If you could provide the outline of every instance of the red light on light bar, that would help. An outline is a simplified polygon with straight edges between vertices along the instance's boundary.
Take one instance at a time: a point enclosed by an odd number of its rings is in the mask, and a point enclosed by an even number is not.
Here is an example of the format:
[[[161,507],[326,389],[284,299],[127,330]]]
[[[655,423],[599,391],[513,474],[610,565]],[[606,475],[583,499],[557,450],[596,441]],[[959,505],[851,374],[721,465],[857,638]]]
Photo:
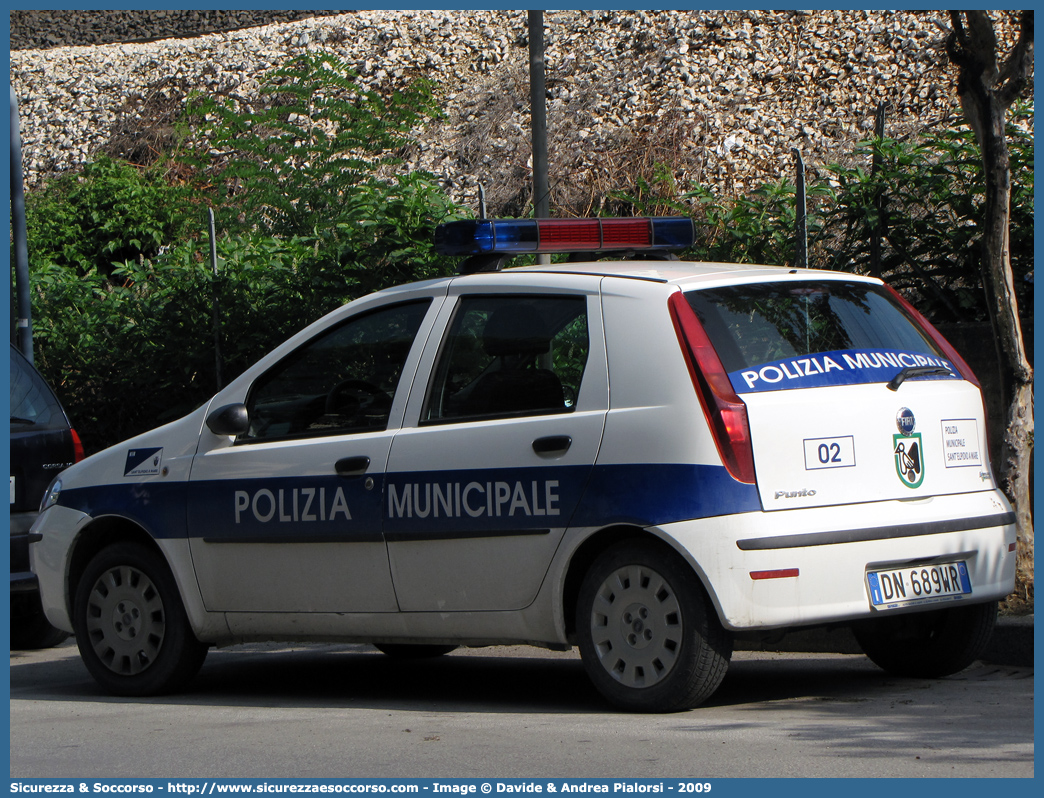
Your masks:
[[[647,219],[619,219],[603,222],[604,247],[628,246],[645,247],[651,246],[651,225]]]
[[[651,221],[646,218],[608,219],[594,218],[590,219],[536,219],[540,251],[594,251],[617,248],[646,248],[652,245]]]
[[[571,220],[573,219],[553,220],[539,219],[537,223],[540,248],[544,250],[558,250],[562,251],[581,250],[598,250],[601,246],[601,225],[599,219]]]
[[[754,571],[749,573],[752,580],[760,580],[784,578],[793,578],[799,575],[799,568],[792,568],[790,569],[785,569],[762,571]]]

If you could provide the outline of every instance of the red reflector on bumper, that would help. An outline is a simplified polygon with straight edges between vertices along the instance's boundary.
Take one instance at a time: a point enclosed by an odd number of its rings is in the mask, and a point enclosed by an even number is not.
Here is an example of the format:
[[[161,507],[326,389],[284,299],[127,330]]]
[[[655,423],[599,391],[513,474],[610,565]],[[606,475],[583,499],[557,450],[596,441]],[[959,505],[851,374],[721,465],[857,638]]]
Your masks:
[[[758,571],[750,572],[750,576],[752,580],[757,580],[798,577],[799,573],[799,568],[792,568],[790,569],[784,569],[765,571]]]
[[[1017,547],[1017,543],[1010,543],[1008,551],[1012,552],[1016,551]]]

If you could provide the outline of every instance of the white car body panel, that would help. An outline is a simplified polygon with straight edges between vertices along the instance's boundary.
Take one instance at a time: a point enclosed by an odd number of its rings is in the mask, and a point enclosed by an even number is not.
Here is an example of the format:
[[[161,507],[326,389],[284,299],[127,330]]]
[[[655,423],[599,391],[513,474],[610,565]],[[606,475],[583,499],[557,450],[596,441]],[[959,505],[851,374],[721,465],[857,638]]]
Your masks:
[[[385,468],[393,434],[386,432],[315,440],[263,443],[204,451],[196,458],[188,504],[191,553],[207,611],[314,612],[394,612],[398,609],[392,587],[385,544],[380,530],[381,490],[365,488],[363,476],[348,479],[332,476],[335,462],[343,457],[366,456],[379,474]]]
[[[995,486],[985,449],[986,437],[981,396],[973,384],[948,380],[908,381],[892,392],[882,383],[787,390],[743,395],[750,420],[759,490],[764,508],[769,511],[794,508],[852,504],[875,500],[901,499],[980,491]],[[916,488],[898,477],[895,452],[896,442],[919,441],[922,466]],[[895,423],[898,412],[906,407],[916,420],[915,438],[901,436]],[[967,453],[968,460],[947,461],[947,454]],[[959,434],[945,435],[947,429],[964,430]],[[962,447],[946,446],[961,441]]]

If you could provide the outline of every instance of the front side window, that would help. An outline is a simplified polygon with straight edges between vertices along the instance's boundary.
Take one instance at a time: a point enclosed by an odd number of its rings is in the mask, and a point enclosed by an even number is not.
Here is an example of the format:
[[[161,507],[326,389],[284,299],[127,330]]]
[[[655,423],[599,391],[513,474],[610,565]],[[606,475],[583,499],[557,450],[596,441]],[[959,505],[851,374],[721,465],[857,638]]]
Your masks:
[[[431,301],[426,300],[377,310],[351,319],[305,344],[258,379],[247,400],[250,423],[249,431],[239,438],[239,442],[342,434],[385,430],[404,364]]]
[[[568,412],[574,409],[589,351],[586,301],[584,297],[558,296],[500,296],[467,296],[460,301],[437,365],[424,419],[431,422],[473,418],[506,417]]]

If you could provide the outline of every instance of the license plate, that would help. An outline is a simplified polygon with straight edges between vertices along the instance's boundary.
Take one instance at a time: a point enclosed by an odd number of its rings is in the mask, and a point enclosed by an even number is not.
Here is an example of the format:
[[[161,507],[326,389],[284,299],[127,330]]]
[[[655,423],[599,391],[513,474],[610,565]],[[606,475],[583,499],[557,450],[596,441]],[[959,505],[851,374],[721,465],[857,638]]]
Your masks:
[[[867,572],[867,579],[872,606],[886,608],[900,607],[915,604],[940,602],[971,594],[972,586],[965,561]]]

